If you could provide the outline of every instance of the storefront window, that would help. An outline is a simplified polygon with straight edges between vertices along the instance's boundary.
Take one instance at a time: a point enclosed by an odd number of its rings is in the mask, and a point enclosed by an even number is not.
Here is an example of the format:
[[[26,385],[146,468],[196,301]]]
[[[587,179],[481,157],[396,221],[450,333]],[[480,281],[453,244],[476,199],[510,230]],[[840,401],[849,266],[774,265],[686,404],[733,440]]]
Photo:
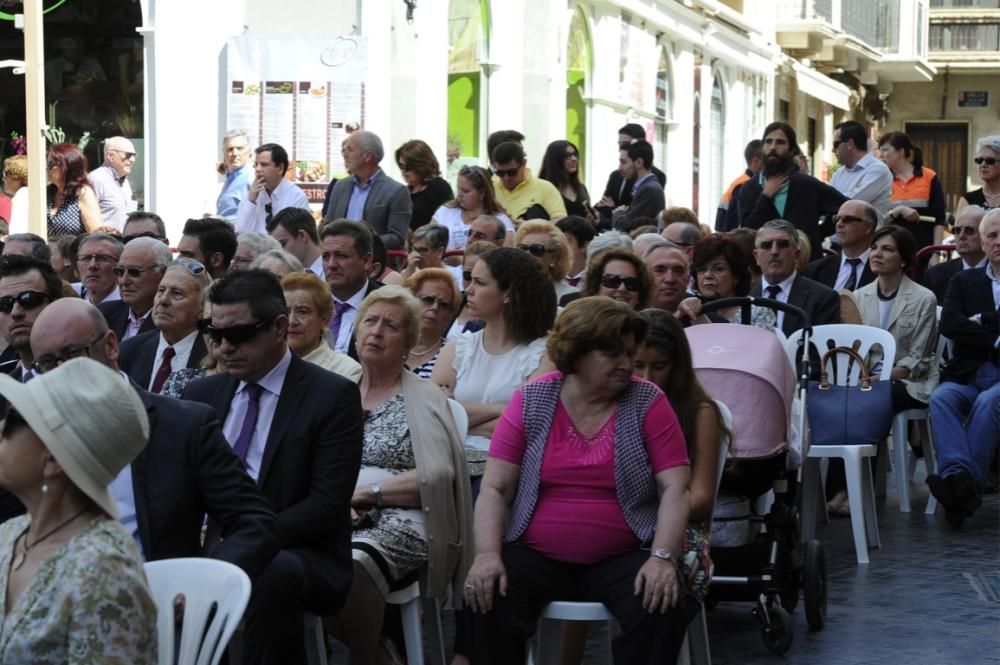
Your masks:
[[[483,79],[480,62],[488,41],[488,21],[489,11],[488,0],[451,0],[449,11],[449,45],[447,159],[449,176],[467,163],[477,163],[479,153]]]
[[[576,145],[580,153],[580,162],[579,166],[581,173],[585,173],[587,126],[587,108],[585,98],[590,70],[590,59],[591,47],[588,27],[582,11],[576,10],[570,23],[567,47],[567,63],[566,130],[567,139]]]

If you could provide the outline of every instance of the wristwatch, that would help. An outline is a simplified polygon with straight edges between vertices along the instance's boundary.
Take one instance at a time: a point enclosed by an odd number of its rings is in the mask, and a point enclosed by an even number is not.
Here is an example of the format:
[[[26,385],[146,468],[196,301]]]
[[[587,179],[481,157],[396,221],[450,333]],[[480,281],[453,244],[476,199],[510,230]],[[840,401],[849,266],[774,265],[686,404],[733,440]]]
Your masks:
[[[382,489],[378,483],[371,483],[368,487],[373,494],[375,498],[375,503],[376,507],[381,508],[383,507],[383,500]]]
[[[670,551],[666,549],[654,549],[650,551],[650,556],[667,561],[673,561],[672,555]]]

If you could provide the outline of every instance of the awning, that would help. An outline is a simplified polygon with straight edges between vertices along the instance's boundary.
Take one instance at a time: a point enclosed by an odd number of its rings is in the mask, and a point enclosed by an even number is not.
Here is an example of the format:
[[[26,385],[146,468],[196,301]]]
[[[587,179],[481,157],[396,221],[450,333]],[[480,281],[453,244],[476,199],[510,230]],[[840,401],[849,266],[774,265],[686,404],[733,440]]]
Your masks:
[[[830,78],[795,61],[793,68],[796,75],[797,86],[800,91],[819,100],[846,111],[850,110],[849,98],[850,94],[849,88],[843,84]]]

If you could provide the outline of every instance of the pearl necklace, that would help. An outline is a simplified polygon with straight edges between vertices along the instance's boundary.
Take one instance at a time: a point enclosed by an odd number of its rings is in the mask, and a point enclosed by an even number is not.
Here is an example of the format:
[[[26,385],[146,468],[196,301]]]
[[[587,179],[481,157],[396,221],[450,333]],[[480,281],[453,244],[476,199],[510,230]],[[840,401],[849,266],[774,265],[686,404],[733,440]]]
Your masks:
[[[439,340],[433,344],[423,351],[417,351],[415,348],[410,350],[409,354],[416,357],[422,357],[428,354],[438,348],[441,344],[441,340]]]

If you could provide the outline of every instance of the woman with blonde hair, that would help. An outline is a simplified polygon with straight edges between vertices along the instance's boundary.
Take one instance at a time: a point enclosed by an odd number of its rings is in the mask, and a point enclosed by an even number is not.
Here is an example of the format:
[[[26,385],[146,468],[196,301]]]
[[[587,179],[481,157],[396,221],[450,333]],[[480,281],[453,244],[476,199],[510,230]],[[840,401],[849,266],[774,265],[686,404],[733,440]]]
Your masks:
[[[555,287],[557,302],[563,296],[578,290],[563,281],[572,265],[572,253],[565,235],[556,225],[548,221],[532,220],[521,224],[514,237],[514,245],[517,249],[528,252],[540,260]]]
[[[324,337],[333,314],[333,301],[328,285],[310,272],[292,272],[282,277],[281,282],[289,312],[289,325],[287,338],[289,349],[304,360],[356,382],[361,379],[361,366],[350,357],[331,348]]]
[[[423,378],[429,378],[436,363],[441,350],[446,342],[445,334],[455,317],[461,303],[461,296],[451,272],[443,268],[424,268],[407,279],[404,285],[421,301],[422,311],[419,320],[419,334],[415,344],[409,351],[406,364],[414,373]]]
[[[24,233],[28,232],[28,180],[27,159],[26,155],[14,155],[4,160],[3,179],[3,190],[11,199],[11,210],[8,222],[10,234]]]

